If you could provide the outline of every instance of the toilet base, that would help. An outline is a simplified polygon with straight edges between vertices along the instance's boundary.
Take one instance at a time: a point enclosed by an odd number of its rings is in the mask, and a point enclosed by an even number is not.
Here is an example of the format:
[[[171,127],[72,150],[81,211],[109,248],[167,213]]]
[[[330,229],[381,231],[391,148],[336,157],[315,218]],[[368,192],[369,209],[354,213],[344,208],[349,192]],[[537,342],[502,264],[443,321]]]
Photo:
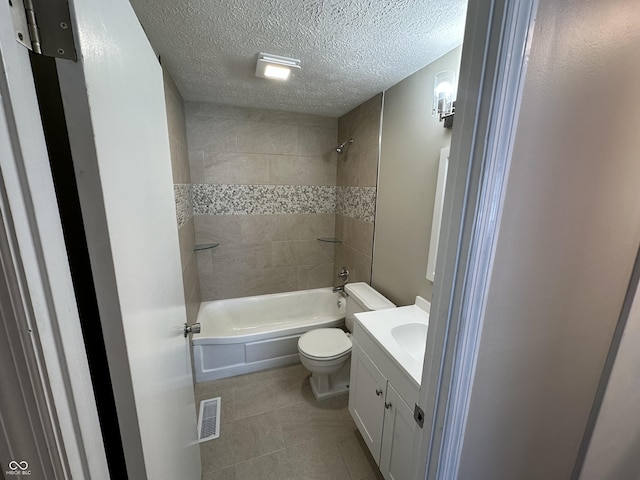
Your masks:
[[[313,395],[318,400],[323,400],[349,393],[350,363],[348,360],[339,370],[329,375],[313,373],[309,379]]]

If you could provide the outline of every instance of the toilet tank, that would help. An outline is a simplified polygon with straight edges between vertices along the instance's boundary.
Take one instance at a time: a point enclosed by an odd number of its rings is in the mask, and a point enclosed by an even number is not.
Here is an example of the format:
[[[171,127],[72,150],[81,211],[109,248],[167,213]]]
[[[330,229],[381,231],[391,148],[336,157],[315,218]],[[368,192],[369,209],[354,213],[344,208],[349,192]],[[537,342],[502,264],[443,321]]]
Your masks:
[[[354,315],[356,313],[393,308],[397,306],[369,285],[363,282],[358,282],[345,285],[345,290],[348,295],[346,305],[345,324],[347,329],[352,333],[355,318]]]

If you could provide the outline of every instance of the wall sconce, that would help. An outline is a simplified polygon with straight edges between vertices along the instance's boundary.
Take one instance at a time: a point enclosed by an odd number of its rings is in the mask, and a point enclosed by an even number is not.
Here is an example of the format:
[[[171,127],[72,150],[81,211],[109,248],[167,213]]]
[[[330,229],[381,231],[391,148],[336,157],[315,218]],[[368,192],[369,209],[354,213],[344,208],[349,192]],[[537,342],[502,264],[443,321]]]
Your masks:
[[[255,74],[257,77],[274,79],[279,80],[287,80],[289,77],[293,69],[301,69],[300,60],[296,59],[263,53],[259,53],[258,57]]]
[[[450,70],[446,70],[438,73],[435,77],[434,87],[432,116],[439,116],[439,121],[444,121],[444,128],[452,128],[453,124],[453,119],[455,112],[455,96],[457,87],[456,82],[456,76],[454,71]]]

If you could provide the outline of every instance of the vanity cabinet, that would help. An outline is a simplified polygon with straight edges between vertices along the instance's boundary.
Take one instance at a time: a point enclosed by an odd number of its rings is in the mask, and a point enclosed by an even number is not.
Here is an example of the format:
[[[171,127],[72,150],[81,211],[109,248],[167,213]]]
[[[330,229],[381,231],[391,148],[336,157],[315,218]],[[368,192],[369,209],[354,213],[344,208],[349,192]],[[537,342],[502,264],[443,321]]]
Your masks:
[[[379,467],[386,480],[408,480],[414,478],[413,446],[414,434],[416,426],[412,410],[393,387],[391,383],[387,383],[382,443]]]
[[[349,397],[349,410],[364,440],[377,463],[379,466],[384,420],[384,410],[387,387],[387,380],[371,360],[355,341],[352,341],[352,349]]]
[[[382,360],[380,368],[363,349],[358,342],[354,334],[352,350],[349,410],[355,422],[383,475],[386,480],[413,480],[413,438],[416,425],[413,416],[413,411],[384,373],[386,367],[382,350],[373,349],[373,357]]]

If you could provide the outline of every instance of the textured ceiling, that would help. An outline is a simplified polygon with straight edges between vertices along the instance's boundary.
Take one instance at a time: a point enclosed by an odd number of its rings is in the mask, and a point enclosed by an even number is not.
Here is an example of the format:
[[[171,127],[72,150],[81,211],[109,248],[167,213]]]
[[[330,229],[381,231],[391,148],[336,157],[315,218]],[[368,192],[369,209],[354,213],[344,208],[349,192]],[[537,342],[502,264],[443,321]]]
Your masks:
[[[130,0],[154,47],[186,100],[203,101],[236,106],[266,108],[339,117],[369,98],[393,85],[462,43],[466,0],[186,0]],[[300,59],[303,67],[287,82],[279,82],[255,77],[255,64],[260,51]]]

